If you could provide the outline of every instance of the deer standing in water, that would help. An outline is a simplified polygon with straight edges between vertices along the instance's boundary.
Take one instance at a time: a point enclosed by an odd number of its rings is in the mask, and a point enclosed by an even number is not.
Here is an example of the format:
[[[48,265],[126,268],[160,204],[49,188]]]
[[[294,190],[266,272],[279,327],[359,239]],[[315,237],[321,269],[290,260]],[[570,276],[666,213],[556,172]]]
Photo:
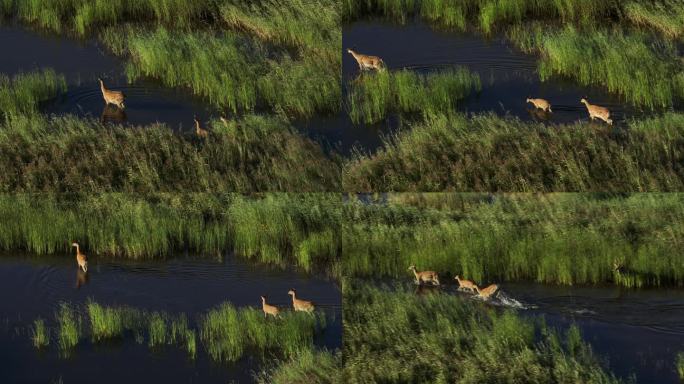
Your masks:
[[[98,78],[100,85],[101,91],[106,104],[110,104],[115,105],[123,110],[125,108],[124,104],[125,96],[123,92],[110,90],[106,88],[102,79]]]
[[[347,49],[347,52],[352,55],[357,62],[361,71],[368,69],[371,69],[381,71],[386,69],[384,62],[382,59],[376,56],[365,55],[356,52],[351,49]]]
[[[289,289],[288,293],[292,298],[293,303],[293,307],[295,311],[300,311],[304,312],[313,313],[314,309],[315,309],[314,304],[310,301],[308,301],[296,298],[296,292],[294,288],[290,290]]]
[[[527,98],[526,101],[528,103],[532,103],[535,108],[551,113],[552,112],[551,108],[551,104],[547,100],[539,98]]]
[[[78,265],[83,271],[87,273],[88,262],[87,261],[87,256],[80,251],[80,247],[78,243],[74,242],[73,244],[72,242],[72,247],[76,247],[76,260]]]
[[[590,104],[585,98],[581,99],[581,103],[585,104],[586,107],[590,116],[591,120],[598,119],[604,121],[611,126],[613,124],[613,120],[610,119],[610,112],[607,108],[595,105]]]
[[[424,282],[430,282],[431,284],[439,286],[440,284],[437,272],[431,271],[427,271],[417,272],[415,265],[412,265],[407,269],[413,272],[416,280],[416,284],[420,285]]]
[[[264,317],[267,318],[268,314],[274,317],[280,317],[280,313],[279,309],[275,306],[267,304],[266,302],[266,298],[265,296],[261,296],[262,304],[262,309],[264,313]]]
[[[459,290],[468,290],[472,292],[473,292],[477,290],[477,286],[473,281],[464,279],[461,279],[459,275],[455,275],[455,279],[459,284]]]

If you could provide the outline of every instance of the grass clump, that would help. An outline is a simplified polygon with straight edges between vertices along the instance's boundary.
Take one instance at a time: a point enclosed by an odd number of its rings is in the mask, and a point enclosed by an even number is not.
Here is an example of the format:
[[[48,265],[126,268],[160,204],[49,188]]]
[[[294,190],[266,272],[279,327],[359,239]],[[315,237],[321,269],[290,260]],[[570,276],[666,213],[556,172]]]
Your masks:
[[[363,74],[351,82],[349,94],[349,114],[354,123],[365,123],[370,124],[378,122],[385,118],[389,113],[424,113],[447,112],[472,92],[481,90],[480,77],[464,68],[459,68],[436,73],[422,75],[406,70],[392,73],[387,71],[371,74]]]
[[[501,312],[456,296],[442,295],[416,296],[408,288],[400,287],[393,291],[352,281],[345,288],[344,330],[345,340],[345,383],[383,382],[388,383],[424,383],[447,382],[470,383],[497,382],[553,383],[564,382],[571,377],[573,381],[587,383],[619,383],[615,376],[605,371],[587,343],[583,341],[577,328],[571,328],[565,334],[547,327],[542,320],[522,318],[511,311]]]
[[[264,371],[258,375],[257,379],[260,384],[321,384],[344,383],[342,371],[342,359],[340,354],[333,354],[327,351],[317,352],[306,350],[287,360],[280,362],[277,366],[270,370]]]
[[[52,70],[47,70],[40,72],[16,75],[11,79],[5,75],[0,74],[0,114],[6,119],[14,118],[20,115],[31,115],[37,113],[40,104],[53,98],[66,91],[67,87],[65,77],[57,74]]]
[[[334,190],[339,187],[339,166],[325,154],[319,145],[297,133],[290,124],[278,118],[249,115],[240,120],[227,123],[212,121],[213,131],[206,140],[199,140],[193,135],[178,135],[164,125],[153,125],[143,128],[138,127],[108,126],[95,121],[69,117],[21,117],[0,125],[0,168],[7,170],[0,177],[0,191],[23,192],[84,192],[95,193],[111,191],[144,193],[158,191],[226,191],[235,192],[296,190],[301,192]]]
[[[684,380],[684,352],[680,352],[677,356],[676,364],[678,373],[680,378]]]
[[[624,7],[626,17],[633,24],[648,27],[657,30],[670,39],[675,39],[684,36],[684,7],[681,2],[670,0],[661,0],[659,1],[627,1]]]
[[[122,337],[126,331],[138,330],[142,314],[138,311],[132,308],[124,307],[109,307],[103,306],[89,299],[86,308],[90,322],[91,333],[94,341],[98,341],[118,337]]]
[[[249,308],[238,309],[227,302],[203,315],[199,323],[200,330],[199,335],[206,348],[209,355],[213,360],[224,362],[232,362],[237,360],[249,351],[254,350],[263,352],[268,351],[276,352],[287,357],[293,356],[302,350],[311,349],[314,334],[317,326],[325,327],[324,316],[320,315],[313,316],[309,314],[292,312],[284,313],[280,319],[266,319],[260,310]]]
[[[268,194],[250,197],[234,194],[169,194],[159,193],[146,196],[111,194],[72,196],[68,195],[0,195],[0,249],[23,250],[39,254],[72,253],[68,239],[77,239],[90,254],[104,254],[135,258],[147,258],[162,257],[177,250],[215,254],[230,251],[259,262],[282,266],[295,266],[305,271],[323,271],[329,274],[336,273],[341,244],[339,232],[342,217],[341,198],[336,194]],[[125,317],[119,323],[126,324]]]
[[[32,337],[31,337],[34,347],[39,348],[37,349],[43,348],[49,345],[50,341],[49,332],[47,328],[43,319],[39,318],[34,321],[34,325],[32,329]]]
[[[81,317],[76,308],[65,302],[61,302],[56,315],[56,320],[58,324],[58,341],[60,349],[63,353],[67,353],[73,349],[79,342],[81,334]]]
[[[343,171],[343,188],[348,191],[494,191],[518,192],[563,191],[676,191],[684,189],[684,174],[681,166],[684,147],[679,139],[684,133],[684,114],[668,113],[662,116],[628,122],[626,129],[614,129],[583,122],[571,124],[548,125],[489,115],[464,116],[460,114],[430,116],[424,123],[415,125],[409,130],[400,132],[386,141],[383,148],[372,154],[357,154],[345,164]]]
[[[406,269],[413,264],[420,270],[433,270],[439,272],[442,282],[459,274],[480,283],[511,281],[532,281],[554,284],[611,284],[630,287],[684,285],[684,261],[680,256],[684,250],[684,243],[680,240],[684,231],[684,194],[644,194],[624,195],[560,194],[534,195],[525,194],[499,195],[475,194],[389,194],[385,203],[352,200],[346,205],[343,229],[343,267],[345,276],[394,277],[409,281],[414,277]]]

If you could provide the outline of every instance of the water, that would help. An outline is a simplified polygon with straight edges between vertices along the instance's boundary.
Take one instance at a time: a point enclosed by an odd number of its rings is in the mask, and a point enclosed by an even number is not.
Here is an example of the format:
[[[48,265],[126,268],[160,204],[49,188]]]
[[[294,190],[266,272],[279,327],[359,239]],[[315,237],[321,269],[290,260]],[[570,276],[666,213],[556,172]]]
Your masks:
[[[617,287],[575,287],[528,283],[503,283],[497,296],[488,302],[492,305],[514,309],[524,316],[543,316],[549,326],[565,329],[574,324],[579,327],[584,338],[598,355],[607,358],[608,369],[624,379],[634,374],[638,383],[680,383],[674,364],[677,353],[684,350],[684,289],[648,289],[636,290]],[[455,285],[449,284],[440,291],[472,298],[469,294],[457,291]]]
[[[351,48],[361,53],[380,56],[390,71],[405,69],[425,73],[458,66],[464,66],[480,75],[483,87],[481,92],[470,96],[457,107],[460,111],[471,113],[493,112],[499,115],[515,116],[525,121],[544,121],[556,123],[569,123],[589,120],[585,106],[579,102],[584,97],[592,103],[609,108],[615,124],[621,124],[626,118],[643,117],[650,113],[628,105],[618,98],[597,87],[582,87],[560,78],[554,78],[542,83],[537,72],[537,57],[519,52],[502,38],[486,40],[480,36],[450,32],[441,32],[419,22],[401,26],[377,21],[361,21],[345,26],[343,30],[343,77],[345,85],[359,74],[357,62],[345,50]],[[535,110],[525,102],[528,97],[548,99],[552,104],[553,114],[546,115]],[[397,128],[385,124],[374,128],[385,135]],[[372,150],[377,141],[366,141],[366,148]]]
[[[94,378],[104,383],[138,382],[143,381],[168,382],[224,383],[234,380],[241,383],[253,381],[253,373],[264,368],[260,357],[247,356],[232,365],[213,363],[204,353],[202,343],[198,341],[198,355],[196,361],[189,360],[185,351],[173,346],[150,352],[146,344],[138,345],[130,338],[109,343],[93,345],[86,341],[78,345],[70,358],[59,357],[56,346],[52,345],[40,353],[31,344],[29,326],[35,318],[41,317],[51,322],[60,300],[82,305],[89,298],[106,305],[126,305],[141,309],[165,311],[172,314],[185,313],[192,322],[200,314],[227,300],[237,307],[250,306],[260,308],[260,295],[266,295],[270,303],[285,308],[292,307],[287,291],[294,287],[301,296],[316,303],[317,307],[326,313],[329,326],[314,340],[317,347],[333,350],[341,347],[341,294],[336,284],[326,279],[297,272],[256,265],[230,255],[211,259],[185,255],[158,261],[139,261],[90,258],[87,279],[77,270],[75,260],[69,254],[48,257],[1,255],[0,260],[0,346],[0,358],[3,362],[2,373],[3,382],[48,383],[61,377],[67,383],[92,382]]]

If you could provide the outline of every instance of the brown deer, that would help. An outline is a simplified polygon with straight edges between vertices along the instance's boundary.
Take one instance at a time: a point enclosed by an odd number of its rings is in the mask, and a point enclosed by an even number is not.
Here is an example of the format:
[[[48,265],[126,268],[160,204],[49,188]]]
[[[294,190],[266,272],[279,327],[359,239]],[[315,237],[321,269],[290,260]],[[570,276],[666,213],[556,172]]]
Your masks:
[[[597,119],[605,121],[607,124],[612,125],[614,121],[610,119],[610,112],[607,108],[595,105],[590,104],[585,98],[581,99],[581,103],[585,104],[586,107],[590,116],[591,120]]]
[[[473,281],[464,279],[461,279],[459,275],[455,275],[455,279],[459,284],[459,290],[468,290],[472,292],[473,292],[477,290],[477,286]]]
[[[475,286],[475,289],[478,294],[478,296],[486,300],[490,298],[498,291],[499,287],[499,286],[495,284],[492,284],[487,287],[482,289],[478,288],[480,287]]]
[[[72,247],[76,247],[76,260],[78,265],[83,271],[87,273],[88,262],[87,261],[87,256],[80,251],[80,247],[78,243],[74,242],[73,244],[72,242]]]
[[[416,280],[416,284],[420,285],[424,282],[429,282],[434,285],[440,285],[439,279],[437,273],[433,271],[427,271],[417,272],[415,265],[412,265],[407,269],[413,272]]]
[[[357,62],[361,71],[368,69],[371,69],[381,71],[386,69],[384,62],[382,59],[376,56],[365,55],[356,52],[351,49],[347,49],[347,52],[352,55]]]
[[[125,108],[124,104],[125,96],[123,92],[110,90],[106,88],[102,79],[98,78],[100,85],[101,91],[106,104],[111,104],[123,109]]]
[[[313,312],[315,308],[312,302],[296,298],[296,291],[294,288],[290,290],[289,289],[288,294],[292,297],[293,307],[295,311],[299,311],[311,313]]]
[[[266,298],[265,296],[261,296],[262,304],[262,309],[264,313],[264,315],[265,319],[268,315],[270,315],[274,317],[280,317],[280,313],[278,308],[276,306],[270,305],[266,303]]]
[[[532,103],[535,108],[551,113],[552,112],[551,108],[551,104],[547,100],[539,98],[527,98],[525,103]]]
[[[199,121],[196,116],[194,117],[195,131],[196,135],[201,138],[207,138],[209,133],[208,132],[208,131],[202,128]]]

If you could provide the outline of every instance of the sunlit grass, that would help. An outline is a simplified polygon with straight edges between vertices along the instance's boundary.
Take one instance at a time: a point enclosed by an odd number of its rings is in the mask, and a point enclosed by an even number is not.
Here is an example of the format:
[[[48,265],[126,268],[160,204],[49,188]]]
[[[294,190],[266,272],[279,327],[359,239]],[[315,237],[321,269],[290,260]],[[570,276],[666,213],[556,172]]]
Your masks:
[[[56,320],[58,324],[57,333],[58,331],[58,340],[60,351],[65,354],[67,354],[80,342],[82,321],[80,315],[74,307],[68,303],[62,301],[56,314]]]
[[[132,308],[124,307],[109,307],[103,306],[91,300],[86,305],[92,336],[95,341],[117,337],[122,337],[126,331],[130,331],[138,329],[142,315],[140,312]]]
[[[680,378],[684,380],[684,352],[680,352],[677,356],[676,364],[678,373]]]
[[[385,142],[384,147],[372,154],[357,154],[346,163],[343,172],[343,188],[348,191],[497,191],[515,192],[588,191],[623,192],[628,191],[678,191],[684,189],[684,174],[678,165],[684,157],[684,150],[679,139],[684,133],[684,114],[669,113],[662,116],[628,122],[625,129],[615,129],[587,122],[551,125],[489,115],[466,116],[459,114],[431,116],[425,121],[395,135]]]
[[[401,285],[393,291],[386,288],[378,288],[352,281],[345,286],[344,332],[345,338],[344,383],[397,382],[425,383],[444,382],[473,383],[497,382],[556,383],[571,377],[579,383],[620,383],[618,379],[604,369],[575,326],[563,332],[547,327],[542,320],[524,318],[511,311],[501,311],[455,296],[440,294],[422,297],[414,294],[411,289]]]
[[[43,348],[49,345],[50,343],[49,331],[46,327],[44,319],[39,318],[34,320],[34,324],[32,330],[32,337],[31,337],[34,347],[39,348],[37,349]]]
[[[34,114],[38,112],[40,104],[53,98],[66,91],[67,87],[65,78],[51,70],[46,70],[42,72],[29,73],[17,75],[10,79],[7,75],[0,74],[0,115],[7,119],[26,114]]]
[[[684,194],[635,194],[631,196],[617,196],[568,193],[543,195],[431,194],[389,194],[386,203],[370,204],[355,200],[347,205],[343,230],[343,276],[391,277],[411,282],[413,275],[406,269],[414,263],[419,270],[436,270],[443,281],[457,275],[471,279],[482,285],[489,282],[530,281],[554,284],[611,284],[632,287],[684,285],[684,261],[680,256],[684,250],[680,239],[684,233]],[[615,272],[615,264],[622,268]]]
[[[289,359],[280,361],[276,367],[261,372],[258,377],[258,382],[262,384],[290,384],[294,383],[309,384],[321,384],[344,383],[343,367],[341,354],[333,354],[327,351],[317,352],[307,350],[297,354]]]

